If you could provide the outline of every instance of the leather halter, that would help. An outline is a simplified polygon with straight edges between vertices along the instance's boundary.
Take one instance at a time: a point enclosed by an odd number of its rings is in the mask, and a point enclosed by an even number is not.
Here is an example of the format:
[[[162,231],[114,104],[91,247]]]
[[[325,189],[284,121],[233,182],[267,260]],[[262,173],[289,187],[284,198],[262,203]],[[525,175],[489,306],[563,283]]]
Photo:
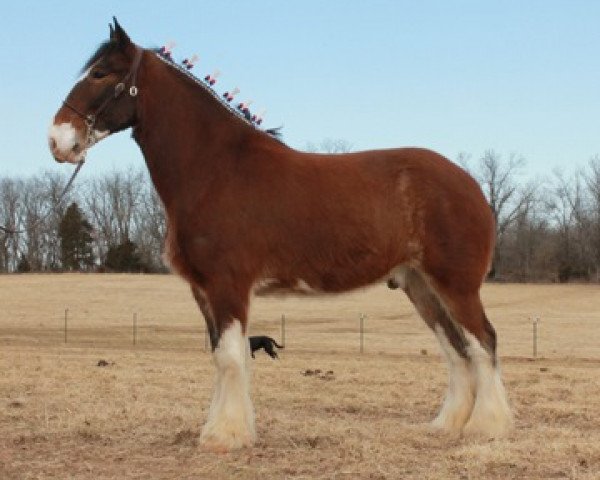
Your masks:
[[[81,112],[66,101],[62,104],[71,110],[84,120],[87,128],[86,137],[86,148],[90,147],[94,142],[94,127],[100,115],[112,101],[117,99],[125,89],[126,83],[130,80],[129,95],[132,97],[136,97],[138,93],[138,89],[136,85],[137,74],[143,53],[143,49],[136,45],[136,55],[129,71],[114,88],[114,94],[106,98],[100,106],[93,113],[85,114]]]

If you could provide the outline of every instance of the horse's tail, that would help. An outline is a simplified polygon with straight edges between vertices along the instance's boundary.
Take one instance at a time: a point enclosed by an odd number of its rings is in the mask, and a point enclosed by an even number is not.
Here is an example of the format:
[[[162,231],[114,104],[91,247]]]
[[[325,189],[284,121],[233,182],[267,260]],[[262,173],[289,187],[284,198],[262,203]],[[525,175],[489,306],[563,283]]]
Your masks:
[[[283,346],[278,344],[273,338],[269,337],[267,337],[276,347],[282,349],[286,347]]]

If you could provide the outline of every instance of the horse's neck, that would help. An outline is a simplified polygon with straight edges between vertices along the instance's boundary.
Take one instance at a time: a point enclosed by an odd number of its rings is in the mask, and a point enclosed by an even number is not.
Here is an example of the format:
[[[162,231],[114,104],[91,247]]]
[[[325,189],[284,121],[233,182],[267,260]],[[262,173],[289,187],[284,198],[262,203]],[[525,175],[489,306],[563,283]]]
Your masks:
[[[134,132],[134,137],[143,153],[155,187],[167,209],[175,207],[174,203],[184,188],[192,186],[199,195],[213,176],[215,169],[214,162],[218,159],[221,169],[235,155],[235,146],[245,136],[252,134],[252,129],[236,118],[209,93],[160,60],[148,53],[144,68],[140,73],[139,88],[138,120]]]

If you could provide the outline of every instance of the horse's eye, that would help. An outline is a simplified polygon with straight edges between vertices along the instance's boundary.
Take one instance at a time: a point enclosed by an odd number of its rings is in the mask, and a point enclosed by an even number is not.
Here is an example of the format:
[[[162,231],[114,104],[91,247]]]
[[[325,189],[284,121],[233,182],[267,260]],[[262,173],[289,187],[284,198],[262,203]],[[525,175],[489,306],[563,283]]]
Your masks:
[[[92,78],[96,79],[100,79],[104,78],[107,74],[105,71],[101,70],[93,70],[91,73]]]

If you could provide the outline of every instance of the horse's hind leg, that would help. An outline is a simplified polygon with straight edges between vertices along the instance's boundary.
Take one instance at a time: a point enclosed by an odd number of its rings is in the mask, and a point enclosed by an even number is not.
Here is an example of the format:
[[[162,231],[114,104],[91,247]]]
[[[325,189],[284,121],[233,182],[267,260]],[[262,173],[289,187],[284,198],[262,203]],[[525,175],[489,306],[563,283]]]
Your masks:
[[[449,433],[458,434],[470,417],[475,397],[475,379],[468,351],[468,344],[463,328],[455,322],[449,314],[438,296],[419,272],[412,269],[407,269],[399,280],[398,285],[402,287],[426,323],[435,333],[439,341],[448,364],[449,374],[447,393],[439,414],[433,421],[433,426]]]
[[[465,434],[479,434],[491,436],[503,435],[512,425],[512,416],[500,374],[499,362],[496,353],[496,333],[486,316],[478,294],[474,295],[458,295],[446,296],[446,302],[454,318],[464,326],[468,354],[471,360],[471,366],[475,377],[476,395],[472,413],[463,430]]]
[[[499,364],[496,354],[496,334],[485,314],[478,292],[468,292],[447,288],[434,287],[434,282],[426,282],[430,289],[435,292],[448,315],[452,320],[453,326],[462,333],[465,343],[465,350],[474,385],[475,397],[472,411],[463,430],[464,434],[481,434],[491,436],[498,436],[506,432],[512,423],[512,417],[499,371]]]

